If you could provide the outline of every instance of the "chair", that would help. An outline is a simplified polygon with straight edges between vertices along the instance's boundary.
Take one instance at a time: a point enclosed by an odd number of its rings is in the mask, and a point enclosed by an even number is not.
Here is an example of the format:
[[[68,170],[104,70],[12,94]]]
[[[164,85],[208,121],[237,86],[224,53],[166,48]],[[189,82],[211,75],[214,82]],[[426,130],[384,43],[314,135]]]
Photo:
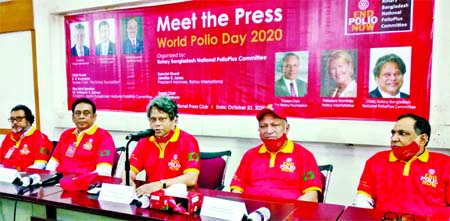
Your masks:
[[[58,143],[59,142],[54,140],[52,141],[53,145],[53,148],[57,148],[56,147]]]
[[[118,147],[117,149],[116,147],[116,152],[114,154],[114,161],[112,166],[111,175],[113,177],[115,176],[119,160],[120,160],[121,155],[124,150],[124,147]]]
[[[224,183],[226,171],[228,160],[231,155],[230,149],[225,151],[217,152],[201,152],[200,157],[201,169],[197,183],[200,188],[212,189],[221,190],[224,188]]]
[[[318,201],[324,203],[326,199],[327,194],[331,176],[331,174],[333,170],[333,165],[331,164],[327,164],[325,165],[319,165],[319,169],[321,172],[321,177],[323,188],[322,193],[319,193]]]

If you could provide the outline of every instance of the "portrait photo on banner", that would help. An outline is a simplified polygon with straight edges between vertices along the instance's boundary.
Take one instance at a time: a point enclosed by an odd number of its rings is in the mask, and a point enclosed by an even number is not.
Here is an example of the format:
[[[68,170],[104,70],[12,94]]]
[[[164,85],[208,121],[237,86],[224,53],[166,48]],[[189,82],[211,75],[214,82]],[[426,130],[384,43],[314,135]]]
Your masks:
[[[144,49],[143,32],[143,21],[142,16],[135,16],[133,17],[126,17],[121,20],[122,34],[122,50],[123,54],[142,54]]]
[[[357,58],[358,58],[356,49],[334,49],[330,50],[321,50],[321,82],[320,93],[321,97],[338,97],[353,98],[357,97],[357,71],[358,63]]]
[[[71,55],[74,57],[89,56],[90,54],[90,48],[89,50],[90,44],[90,37],[89,39],[90,33],[89,22],[85,21],[86,22],[81,22],[71,23],[70,26],[70,33],[71,51]]]
[[[275,65],[274,86],[275,96],[282,97],[302,97],[306,96],[308,88],[307,89],[308,81],[308,63],[309,57],[308,51],[293,51],[289,52],[275,52]]]
[[[411,70],[411,55],[412,49],[409,45],[408,47],[396,47],[374,48],[370,48],[370,69],[368,70],[369,76],[369,98],[409,98],[410,94]],[[415,82],[420,84],[422,82]]]
[[[95,46],[96,55],[114,55],[116,51],[116,30],[115,21],[112,17],[107,19],[95,20],[94,23],[94,39],[96,47]]]

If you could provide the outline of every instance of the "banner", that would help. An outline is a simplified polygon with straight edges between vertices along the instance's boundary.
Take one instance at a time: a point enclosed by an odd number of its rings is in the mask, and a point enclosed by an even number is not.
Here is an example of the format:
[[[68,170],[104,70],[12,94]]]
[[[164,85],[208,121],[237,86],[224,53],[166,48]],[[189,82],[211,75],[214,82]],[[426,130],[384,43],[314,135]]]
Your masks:
[[[252,115],[269,103],[285,107],[289,116],[307,118],[364,120],[395,120],[400,113],[412,112],[429,118],[433,13],[434,1],[394,0],[366,0],[300,1],[281,0],[277,1],[196,1],[165,5],[122,10],[89,13],[65,17],[68,91],[68,109],[75,98],[86,97],[94,100],[98,109],[123,111],[144,112],[149,100],[158,95],[164,94],[175,98],[181,114],[215,115]]]

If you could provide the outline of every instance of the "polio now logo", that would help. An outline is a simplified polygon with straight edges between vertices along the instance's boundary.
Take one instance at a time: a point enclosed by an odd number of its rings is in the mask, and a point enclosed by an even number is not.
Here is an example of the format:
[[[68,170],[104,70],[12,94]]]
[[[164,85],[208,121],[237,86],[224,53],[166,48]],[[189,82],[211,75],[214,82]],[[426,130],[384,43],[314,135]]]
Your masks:
[[[294,173],[293,172],[295,171],[296,167],[294,163],[293,161],[292,163],[292,158],[287,158],[285,162],[283,162],[280,166],[281,171],[286,172]]]
[[[422,185],[434,187],[435,189],[438,184],[438,179],[436,174],[435,176],[435,170],[433,169],[429,169],[428,173],[426,173],[419,179],[422,181]]]
[[[369,2],[366,0],[360,0],[358,3],[358,9],[360,10],[354,11],[353,10],[352,17],[348,18],[348,24],[350,27],[352,32],[356,32],[373,31],[376,23],[378,23],[378,18],[375,14],[374,10],[366,10],[369,6]]]

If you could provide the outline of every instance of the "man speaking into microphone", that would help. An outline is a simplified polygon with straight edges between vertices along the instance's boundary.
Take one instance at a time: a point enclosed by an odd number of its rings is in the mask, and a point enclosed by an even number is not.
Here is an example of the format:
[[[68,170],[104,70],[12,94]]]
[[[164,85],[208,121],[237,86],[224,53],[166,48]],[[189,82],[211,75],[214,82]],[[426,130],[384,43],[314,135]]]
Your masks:
[[[146,130],[140,131],[134,134],[130,134],[126,136],[126,139],[129,140],[134,141],[138,141],[142,138],[149,137],[155,134],[155,131],[152,129],[148,129]]]
[[[150,136],[141,138],[130,157],[130,184],[135,186],[134,182],[138,173],[144,170],[146,171],[146,184],[140,186],[136,190],[137,196],[148,195],[152,192],[162,189],[174,184],[181,183],[191,186],[196,185],[200,169],[200,164],[199,160],[200,156],[199,148],[197,140],[191,135],[177,127],[178,119],[178,107],[174,100],[166,96],[159,96],[151,100],[147,107],[146,111],[151,129],[148,134],[145,132],[142,134]],[[126,184],[125,171],[122,174],[122,181]],[[133,135],[130,135],[129,139],[133,139]],[[153,132],[154,130],[154,135],[149,135]]]

